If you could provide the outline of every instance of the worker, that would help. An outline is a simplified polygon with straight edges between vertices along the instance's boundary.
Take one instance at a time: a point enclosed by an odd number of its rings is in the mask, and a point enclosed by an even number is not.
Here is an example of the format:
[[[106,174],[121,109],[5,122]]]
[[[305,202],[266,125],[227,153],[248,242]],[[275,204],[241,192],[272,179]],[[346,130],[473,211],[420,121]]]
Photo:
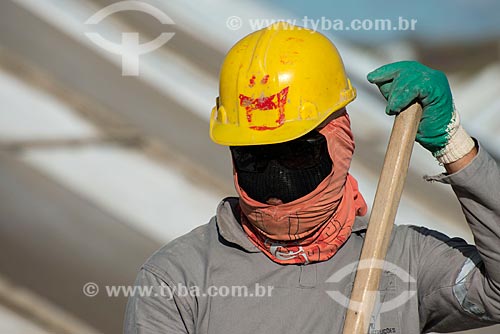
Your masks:
[[[141,268],[135,284],[141,287],[150,287],[154,293],[131,295],[126,311],[125,333],[213,333],[217,334],[294,333],[341,333],[356,270],[367,227],[367,205],[355,178],[349,171],[355,145],[346,106],[356,98],[356,92],[346,75],[343,63],[335,46],[323,34],[287,24],[276,24],[243,37],[228,53],[221,68],[219,94],[210,119],[210,137],[215,143],[228,146],[232,158],[234,183],[238,196],[223,199],[210,222],[171,242],[156,252]],[[414,61],[402,61],[383,66],[368,74],[368,81],[376,85],[387,101],[386,113],[394,116],[416,101],[422,105],[423,114],[415,140],[431,153],[446,171],[427,180],[451,185],[474,237],[475,246],[424,227],[410,226],[394,226],[386,261],[391,269],[383,270],[376,304],[368,329],[368,333],[404,333],[451,332],[493,325],[500,322],[500,170],[494,159],[462,128],[445,74]],[[179,220],[167,224],[184,224]]]

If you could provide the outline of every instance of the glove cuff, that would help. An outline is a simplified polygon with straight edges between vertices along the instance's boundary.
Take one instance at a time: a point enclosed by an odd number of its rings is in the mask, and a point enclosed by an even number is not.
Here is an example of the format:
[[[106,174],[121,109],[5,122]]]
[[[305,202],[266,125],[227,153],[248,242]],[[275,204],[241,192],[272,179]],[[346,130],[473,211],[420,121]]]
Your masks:
[[[433,154],[441,164],[448,164],[456,161],[460,159],[470,152],[474,148],[475,144],[474,140],[470,137],[463,127],[459,123],[458,113],[455,122],[457,123],[454,130],[455,130],[451,135],[449,140],[445,147],[437,152]]]

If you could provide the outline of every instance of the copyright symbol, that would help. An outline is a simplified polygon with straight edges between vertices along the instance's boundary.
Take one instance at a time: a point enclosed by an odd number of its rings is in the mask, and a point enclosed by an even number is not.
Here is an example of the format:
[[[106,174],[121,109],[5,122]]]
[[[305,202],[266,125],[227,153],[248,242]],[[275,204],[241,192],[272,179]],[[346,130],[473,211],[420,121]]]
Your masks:
[[[238,30],[242,27],[243,23],[241,17],[237,16],[231,16],[227,18],[226,24],[227,28],[231,30]]]
[[[91,282],[87,282],[83,287],[83,292],[85,296],[90,297],[94,297],[98,294],[99,290],[99,286],[95,283]]]

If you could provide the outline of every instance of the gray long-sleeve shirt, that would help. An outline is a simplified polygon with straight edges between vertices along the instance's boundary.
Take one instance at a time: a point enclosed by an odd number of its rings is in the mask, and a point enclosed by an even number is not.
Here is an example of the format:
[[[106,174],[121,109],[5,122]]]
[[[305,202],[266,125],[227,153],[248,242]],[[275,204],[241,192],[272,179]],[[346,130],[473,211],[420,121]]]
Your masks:
[[[153,287],[151,291],[130,297],[126,312],[125,333],[253,333],[341,333],[352,284],[366,229],[366,219],[356,219],[352,235],[334,257],[327,261],[305,265],[280,265],[271,261],[250,242],[235,217],[236,198],[229,198],[222,201],[215,216],[210,222],[171,242],[155,253],[141,268],[136,281],[136,286]],[[500,170],[495,161],[480,147],[479,153],[469,165],[455,174],[437,176],[430,179],[451,185],[461,205],[474,236],[476,246],[469,245],[462,239],[448,237],[438,232],[415,226],[396,226],[393,232],[381,281],[379,296],[371,321],[369,332],[378,334],[393,333],[449,332],[481,327],[500,323]]]

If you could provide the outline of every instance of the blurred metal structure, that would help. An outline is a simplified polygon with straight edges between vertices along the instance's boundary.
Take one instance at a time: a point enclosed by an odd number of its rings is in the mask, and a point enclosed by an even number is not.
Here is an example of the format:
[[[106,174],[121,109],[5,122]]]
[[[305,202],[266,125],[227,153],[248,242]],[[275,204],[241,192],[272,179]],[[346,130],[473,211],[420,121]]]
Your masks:
[[[0,273],[17,286],[25,287],[88,325],[88,329],[74,331],[113,333],[120,332],[126,298],[110,298],[102,295],[92,298],[83,295],[82,286],[87,282],[97,282],[100,286],[131,284],[140,265],[160,245],[207,221],[213,215],[219,198],[233,194],[231,163],[227,150],[212,143],[208,137],[208,117],[216,96],[218,68],[227,49],[248,30],[229,31],[223,19],[237,12],[256,17],[271,17],[270,9],[252,2],[234,3],[228,0],[218,0],[217,15],[209,1],[192,2],[151,0],[146,2],[167,13],[176,24],[165,27],[141,13],[130,12],[112,15],[94,28],[85,25],[85,20],[98,10],[114,2],[110,0],[7,0],[0,3],[0,92],[3,100],[0,115]],[[384,104],[377,91],[366,82],[365,73],[391,60],[389,52],[368,52],[342,41],[336,41],[360,97],[349,107],[357,143],[357,150],[352,168],[368,201],[373,197],[392,121],[383,114]],[[440,168],[426,152],[417,147],[397,220],[401,223],[421,224],[472,240],[450,189],[424,183],[421,175],[441,172]],[[496,157],[500,159],[500,105],[496,80],[500,73],[499,56],[495,61],[474,74],[450,74],[457,106],[467,127]],[[107,38],[118,40],[122,31],[138,31],[146,41],[153,39],[166,29],[177,34],[165,46],[140,58],[140,77],[124,77],[121,73],[121,59],[92,43],[83,33],[95,28]],[[402,55],[419,55],[410,44],[391,46]],[[25,310],[13,308],[26,318],[32,317]],[[292,15],[283,11],[280,16]]]

